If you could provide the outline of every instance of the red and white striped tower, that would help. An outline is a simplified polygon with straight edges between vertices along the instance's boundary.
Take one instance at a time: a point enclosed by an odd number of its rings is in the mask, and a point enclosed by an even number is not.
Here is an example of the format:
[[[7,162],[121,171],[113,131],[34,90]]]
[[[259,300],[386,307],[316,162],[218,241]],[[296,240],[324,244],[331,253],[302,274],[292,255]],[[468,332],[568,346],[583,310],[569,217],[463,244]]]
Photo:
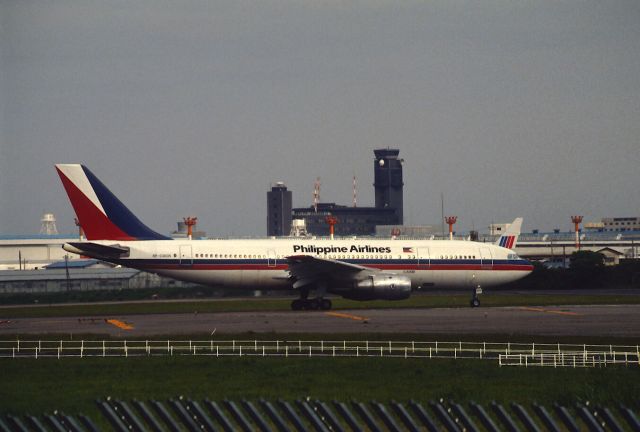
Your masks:
[[[571,216],[571,219],[574,224],[575,228],[575,245],[576,249],[580,249],[580,238],[579,240],[580,223],[582,223],[583,217],[584,216]]]
[[[186,217],[182,219],[187,227],[188,233],[188,239],[192,241],[192,235],[193,227],[196,225],[197,221],[197,217]]]
[[[449,227],[449,239],[452,240],[453,240],[453,226],[456,222],[457,220],[457,216],[448,216],[444,218]]]

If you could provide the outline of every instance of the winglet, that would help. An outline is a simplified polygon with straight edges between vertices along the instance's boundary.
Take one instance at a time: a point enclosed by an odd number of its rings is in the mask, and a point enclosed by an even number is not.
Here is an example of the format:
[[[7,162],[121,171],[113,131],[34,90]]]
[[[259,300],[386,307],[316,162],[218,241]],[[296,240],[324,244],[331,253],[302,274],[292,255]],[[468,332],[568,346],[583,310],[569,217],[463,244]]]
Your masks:
[[[78,164],[57,164],[56,168],[82,228],[88,240],[166,240],[171,238],[162,235],[152,230],[145,225],[85,166]]]
[[[495,244],[508,249],[514,249],[516,245],[519,235],[520,235],[523,218],[519,217],[514,220],[509,226],[505,232],[495,243]]]

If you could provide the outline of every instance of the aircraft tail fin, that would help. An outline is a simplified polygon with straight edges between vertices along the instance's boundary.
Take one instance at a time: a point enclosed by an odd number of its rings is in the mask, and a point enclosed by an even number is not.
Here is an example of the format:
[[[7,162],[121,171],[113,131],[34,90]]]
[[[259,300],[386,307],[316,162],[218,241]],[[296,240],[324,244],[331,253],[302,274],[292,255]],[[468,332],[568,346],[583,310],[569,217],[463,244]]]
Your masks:
[[[88,240],[164,240],[171,239],[152,230],[145,225],[87,168],[83,165],[77,164],[56,164],[56,168],[82,228]]]
[[[521,231],[522,221],[523,223],[523,218],[519,217],[512,222],[507,229],[496,242],[495,244],[508,249],[514,249]]]

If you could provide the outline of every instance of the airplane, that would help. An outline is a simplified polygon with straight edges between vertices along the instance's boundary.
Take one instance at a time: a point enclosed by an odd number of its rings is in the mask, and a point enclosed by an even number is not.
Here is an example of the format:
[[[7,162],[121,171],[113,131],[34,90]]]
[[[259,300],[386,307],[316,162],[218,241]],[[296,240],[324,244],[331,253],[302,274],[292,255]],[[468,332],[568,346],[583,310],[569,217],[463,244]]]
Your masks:
[[[57,170],[87,240],[67,243],[62,247],[69,252],[176,279],[205,285],[262,290],[296,290],[300,296],[291,303],[292,310],[327,310],[332,308],[331,300],[325,297],[329,293],[355,300],[400,300],[408,298],[413,290],[419,289],[459,287],[472,289],[471,307],[479,307],[482,288],[511,282],[527,276],[533,269],[531,263],[521,258],[513,250],[521,229],[522,219],[517,217],[495,244],[458,240],[421,240],[358,238],[329,239],[325,238],[287,237],[281,238],[209,240],[171,239],[152,230],[144,224],[83,164],[56,164]],[[313,290],[315,298],[308,297]]]

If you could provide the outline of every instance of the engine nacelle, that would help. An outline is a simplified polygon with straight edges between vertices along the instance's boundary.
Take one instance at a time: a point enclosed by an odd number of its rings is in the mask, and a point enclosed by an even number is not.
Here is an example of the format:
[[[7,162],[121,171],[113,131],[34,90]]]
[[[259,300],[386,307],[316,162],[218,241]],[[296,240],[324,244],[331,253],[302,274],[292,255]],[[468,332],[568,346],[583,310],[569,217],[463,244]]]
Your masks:
[[[353,287],[350,291],[341,293],[345,298],[355,300],[374,300],[378,299],[385,300],[400,300],[408,298],[411,293],[411,281],[408,277],[388,274],[382,274],[380,275],[374,275],[355,282]]]

